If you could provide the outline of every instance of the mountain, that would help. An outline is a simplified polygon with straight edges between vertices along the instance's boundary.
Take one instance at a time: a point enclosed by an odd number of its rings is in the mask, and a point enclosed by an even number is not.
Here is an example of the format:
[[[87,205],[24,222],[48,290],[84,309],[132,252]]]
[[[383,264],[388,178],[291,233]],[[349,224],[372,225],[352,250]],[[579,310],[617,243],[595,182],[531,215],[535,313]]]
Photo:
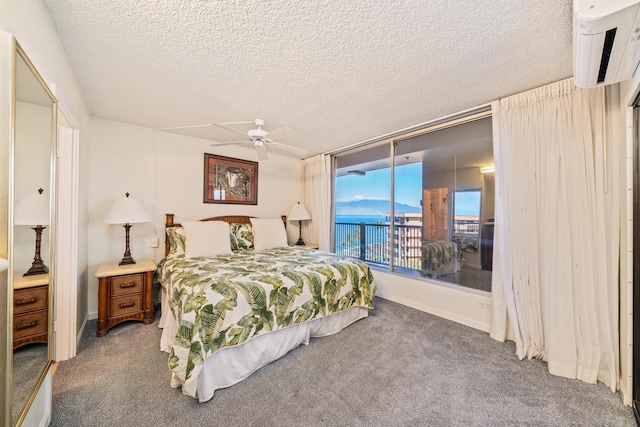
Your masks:
[[[337,202],[335,214],[338,215],[383,215],[390,212],[390,201],[386,200],[370,199],[359,199],[342,202]],[[396,202],[394,207],[396,213],[418,213],[422,211],[420,207],[412,206]]]

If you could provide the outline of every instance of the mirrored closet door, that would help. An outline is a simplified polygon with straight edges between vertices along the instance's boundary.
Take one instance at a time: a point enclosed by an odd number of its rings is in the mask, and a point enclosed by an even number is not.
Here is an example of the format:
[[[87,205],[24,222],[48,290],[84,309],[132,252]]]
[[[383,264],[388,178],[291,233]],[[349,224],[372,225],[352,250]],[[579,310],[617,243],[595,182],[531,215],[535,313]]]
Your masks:
[[[2,244],[0,256],[8,260],[3,302],[9,335],[6,341],[6,379],[4,425],[20,426],[51,365],[52,353],[52,330],[54,285],[53,280],[53,245],[54,227],[53,220],[54,162],[56,114],[56,99],[22,49],[11,35],[2,32],[2,97],[11,101],[2,107],[2,129],[9,131],[2,134],[2,168],[7,172],[2,175],[3,199],[7,201],[2,213]]]

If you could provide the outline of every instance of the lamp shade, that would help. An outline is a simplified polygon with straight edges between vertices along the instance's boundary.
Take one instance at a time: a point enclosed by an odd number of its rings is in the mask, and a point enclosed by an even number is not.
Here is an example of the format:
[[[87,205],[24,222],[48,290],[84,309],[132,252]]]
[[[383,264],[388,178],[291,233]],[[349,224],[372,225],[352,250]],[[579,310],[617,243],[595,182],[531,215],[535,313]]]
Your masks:
[[[310,220],[311,218],[308,212],[304,206],[305,205],[303,205],[299,203],[295,205],[294,205],[291,210],[288,217],[289,220],[297,221],[306,220]]]
[[[38,194],[28,194],[23,197],[16,203],[14,211],[14,225],[26,225],[30,226],[35,225],[49,225],[50,219],[49,198],[45,196],[41,192]]]
[[[104,223],[111,224],[129,224],[147,222],[150,220],[148,215],[138,200],[132,197],[129,197],[129,193],[126,193],[126,196],[117,199],[107,214],[104,219]]]

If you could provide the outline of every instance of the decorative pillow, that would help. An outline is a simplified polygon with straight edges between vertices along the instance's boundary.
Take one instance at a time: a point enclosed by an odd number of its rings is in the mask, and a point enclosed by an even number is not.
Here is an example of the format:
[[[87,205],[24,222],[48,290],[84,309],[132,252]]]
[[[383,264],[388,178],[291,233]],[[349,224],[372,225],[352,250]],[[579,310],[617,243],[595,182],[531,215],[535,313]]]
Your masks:
[[[166,231],[170,246],[169,255],[181,255],[185,253],[185,236],[183,227],[167,227]]]
[[[230,223],[229,226],[230,226],[231,248],[234,251],[254,248],[254,238],[251,224],[245,223]]]
[[[254,249],[259,250],[282,247],[288,246],[287,236],[283,221],[278,218],[270,219],[254,218],[250,218],[254,237]]]
[[[223,221],[190,221],[182,223],[185,231],[186,242],[185,249],[185,258],[213,256],[232,253],[230,244],[229,231],[229,224]]]

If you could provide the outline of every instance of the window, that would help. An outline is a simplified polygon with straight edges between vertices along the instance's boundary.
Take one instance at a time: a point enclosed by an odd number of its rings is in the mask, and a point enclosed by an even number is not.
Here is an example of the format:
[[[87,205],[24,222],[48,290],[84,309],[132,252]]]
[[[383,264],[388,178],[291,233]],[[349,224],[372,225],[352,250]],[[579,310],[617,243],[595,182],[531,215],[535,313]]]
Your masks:
[[[458,190],[455,191],[454,203],[453,242],[457,243],[463,252],[478,254],[479,250],[480,226],[481,188],[476,189]]]
[[[418,131],[335,155],[335,183],[334,190],[335,206],[334,249],[336,253],[361,259],[374,266],[399,273],[490,291],[491,267],[483,259],[482,244],[493,244],[483,239],[483,224],[492,222],[494,214],[494,182],[492,173],[482,173],[481,168],[493,165],[491,119],[486,112],[483,117],[459,124],[441,126],[436,130]]]
[[[353,152],[349,155],[337,158],[337,164],[334,195],[335,203],[334,247],[336,253],[361,259],[374,264],[387,265],[389,257],[387,245],[388,236],[384,225],[390,212],[390,172],[389,149],[386,145],[369,147]]]

